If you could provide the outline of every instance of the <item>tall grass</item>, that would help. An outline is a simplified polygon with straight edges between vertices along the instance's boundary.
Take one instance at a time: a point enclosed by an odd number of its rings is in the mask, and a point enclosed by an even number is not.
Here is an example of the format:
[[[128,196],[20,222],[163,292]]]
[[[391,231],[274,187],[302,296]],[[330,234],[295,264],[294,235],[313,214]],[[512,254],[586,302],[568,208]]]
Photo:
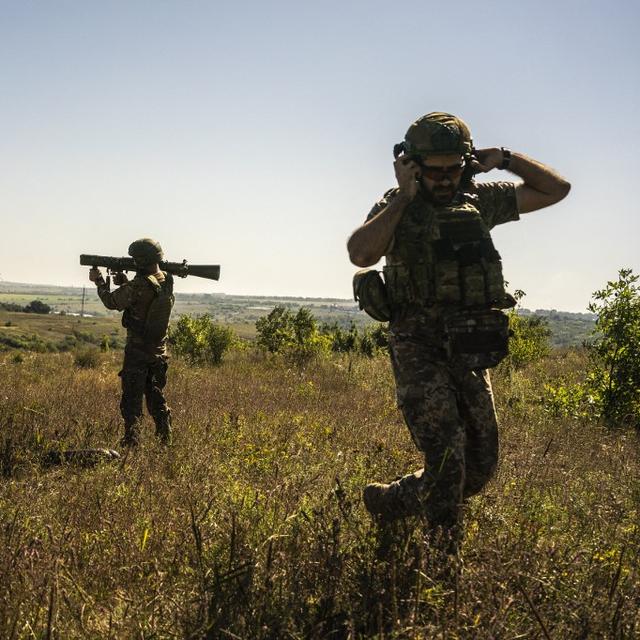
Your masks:
[[[611,433],[594,424],[558,420],[545,412],[541,397],[546,381],[579,377],[584,362],[579,352],[552,355],[539,365],[495,378],[502,441],[501,464],[494,481],[466,508],[466,534],[457,569],[446,576],[423,541],[420,523],[408,521],[390,529],[378,529],[359,500],[363,484],[373,480],[389,480],[422,464],[395,405],[388,360],[333,357],[298,368],[246,351],[213,368],[191,367],[173,360],[167,393],[173,412],[175,443],[168,451],[155,442],[151,423],[146,421],[142,447],[116,464],[85,470],[66,467],[44,470],[38,459],[50,447],[115,447],[120,435],[118,357],[107,353],[95,370],[74,368],[71,354],[29,354],[19,363],[6,354],[0,361],[0,459],[0,638],[426,638],[632,638],[640,633],[638,441],[632,432]]]

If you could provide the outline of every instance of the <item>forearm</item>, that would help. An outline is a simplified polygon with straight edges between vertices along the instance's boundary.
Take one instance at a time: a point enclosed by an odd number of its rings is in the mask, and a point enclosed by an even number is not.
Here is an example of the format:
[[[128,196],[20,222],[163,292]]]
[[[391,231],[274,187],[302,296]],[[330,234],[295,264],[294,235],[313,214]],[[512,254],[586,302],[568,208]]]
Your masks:
[[[110,286],[102,277],[96,281],[97,293],[102,302],[107,309],[114,310],[119,310],[118,305],[115,299],[114,294],[110,290]]]
[[[351,262],[359,267],[367,267],[376,263],[385,253],[390,244],[397,225],[411,199],[400,191],[381,212],[356,230],[348,240],[347,246]]]
[[[512,153],[509,165],[508,170],[523,179],[524,183],[535,190],[548,195],[559,194],[563,197],[568,193],[570,187],[569,183],[550,167],[539,162],[521,153]]]
[[[512,153],[508,168],[510,172],[522,178],[523,183],[516,186],[516,197],[518,210],[521,214],[545,208],[562,200],[570,192],[571,184],[550,167],[539,162],[521,153]]]

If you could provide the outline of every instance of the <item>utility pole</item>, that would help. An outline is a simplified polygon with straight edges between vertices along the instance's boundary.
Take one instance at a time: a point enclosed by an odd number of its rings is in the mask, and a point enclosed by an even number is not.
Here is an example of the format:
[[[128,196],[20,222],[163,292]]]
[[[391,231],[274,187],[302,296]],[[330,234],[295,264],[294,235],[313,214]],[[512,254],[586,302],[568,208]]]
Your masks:
[[[83,286],[82,293],[81,310],[80,314],[80,318],[84,318],[85,300],[86,286]]]

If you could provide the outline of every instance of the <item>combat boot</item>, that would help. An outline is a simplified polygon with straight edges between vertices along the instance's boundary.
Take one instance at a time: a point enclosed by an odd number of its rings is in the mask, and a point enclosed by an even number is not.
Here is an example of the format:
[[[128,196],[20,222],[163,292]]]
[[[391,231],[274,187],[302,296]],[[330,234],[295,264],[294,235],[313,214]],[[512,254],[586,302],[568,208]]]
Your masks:
[[[130,448],[136,447],[139,445],[140,437],[140,426],[138,421],[131,424],[125,424],[125,432],[123,437],[120,442],[121,447]]]
[[[365,486],[363,493],[363,501],[366,508],[372,516],[383,522],[391,522],[403,516],[401,506],[398,502],[396,497],[397,487],[393,484],[372,483]]]
[[[162,444],[166,445],[170,445],[172,440],[172,436],[171,421],[170,415],[166,415],[159,418],[155,421],[156,427],[156,436]]]

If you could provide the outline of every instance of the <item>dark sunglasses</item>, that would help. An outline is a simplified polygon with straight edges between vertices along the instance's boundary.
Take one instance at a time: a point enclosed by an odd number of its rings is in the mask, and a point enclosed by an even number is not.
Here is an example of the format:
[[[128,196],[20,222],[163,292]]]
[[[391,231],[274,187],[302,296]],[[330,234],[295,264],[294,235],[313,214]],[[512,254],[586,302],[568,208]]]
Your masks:
[[[424,176],[435,181],[439,181],[448,178],[452,179],[457,178],[462,174],[465,168],[465,164],[461,163],[456,165],[444,167],[430,166],[425,165],[420,157],[418,156],[412,158],[421,169]]]

